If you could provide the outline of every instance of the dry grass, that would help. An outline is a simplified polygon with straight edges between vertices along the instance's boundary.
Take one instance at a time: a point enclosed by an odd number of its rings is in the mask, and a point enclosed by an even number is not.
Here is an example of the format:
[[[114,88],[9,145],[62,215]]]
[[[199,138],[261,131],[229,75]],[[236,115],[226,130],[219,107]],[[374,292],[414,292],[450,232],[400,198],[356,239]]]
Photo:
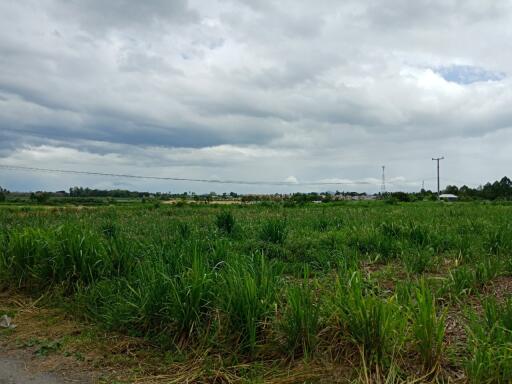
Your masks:
[[[287,366],[276,366],[274,361],[224,366],[221,356],[215,357],[203,351],[201,355],[188,356],[183,362],[166,362],[165,353],[143,339],[102,331],[96,327],[73,319],[62,310],[46,306],[44,296],[35,299],[23,295],[3,292],[0,296],[0,314],[7,313],[12,316],[17,329],[0,331],[0,355],[19,358],[25,361],[29,370],[33,372],[53,372],[71,381],[106,383],[125,382],[142,384],[173,383],[230,383],[247,382],[244,373],[257,369],[257,381],[274,384],[285,384],[315,382],[322,383],[347,382],[347,367],[339,364],[326,365],[326,363],[297,361]],[[40,352],[43,348],[57,344],[54,350],[51,346],[43,356]]]

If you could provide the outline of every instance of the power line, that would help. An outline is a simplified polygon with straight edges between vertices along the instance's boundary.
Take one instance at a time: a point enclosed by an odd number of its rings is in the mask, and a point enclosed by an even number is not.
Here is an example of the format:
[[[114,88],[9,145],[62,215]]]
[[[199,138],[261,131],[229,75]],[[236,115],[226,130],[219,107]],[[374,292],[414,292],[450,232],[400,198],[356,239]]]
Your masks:
[[[283,186],[292,186],[301,185],[305,186],[338,185],[374,185],[376,184],[368,181],[350,181],[326,182],[313,182],[261,181],[233,180],[203,179],[189,178],[154,176],[150,176],[127,174],[108,173],[87,171],[68,170],[45,168],[5,165],[0,164],[1,169],[39,172],[52,173],[74,174],[96,176],[102,176],[126,178],[137,179],[165,180],[170,181],[180,181],[197,182],[217,184],[260,185]]]

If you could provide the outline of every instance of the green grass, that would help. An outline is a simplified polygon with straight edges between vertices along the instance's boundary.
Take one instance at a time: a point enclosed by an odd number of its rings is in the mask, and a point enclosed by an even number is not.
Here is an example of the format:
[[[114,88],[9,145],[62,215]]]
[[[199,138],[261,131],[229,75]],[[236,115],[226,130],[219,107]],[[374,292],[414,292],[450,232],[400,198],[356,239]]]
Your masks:
[[[413,315],[412,334],[421,358],[425,372],[432,372],[438,369],[442,356],[444,347],[443,342],[445,331],[445,315],[436,309],[436,300],[429,287],[422,281],[416,291],[416,304],[413,308]]]
[[[336,305],[338,312],[340,325],[342,333],[346,333],[349,339],[355,343],[370,365],[382,366],[390,362],[391,358],[398,352],[404,338],[405,317],[400,314],[400,309],[393,297],[387,299],[379,297],[369,289],[360,273],[355,272],[351,275],[341,277],[336,300]]]
[[[306,271],[304,278],[300,285],[292,285],[287,288],[286,293],[286,306],[284,310],[280,324],[281,331],[285,340],[284,346],[286,352],[293,358],[302,356],[309,357],[314,354],[318,341],[318,334],[321,328],[320,306],[321,304],[319,298],[315,297],[314,287],[309,280],[309,276]]]
[[[485,382],[492,383],[504,383],[509,382],[512,375],[512,299],[508,299],[503,303],[499,303],[493,298],[488,298],[483,303],[483,314],[473,313],[471,322],[469,328],[469,334],[468,357],[465,363],[465,368],[467,376],[470,382],[477,383]]]
[[[481,298],[492,294],[493,284],[512,275],[512,235],[510,223],[512,205],[472,203],[449,204],[435,203],[386,204],[382,202],[291,206],[269,204],[226,207],[136,204],[87,208],[0,206],[0,290],[22,291],[39,297],[50,292],[57,306],[63,300],[70,313],[107,329],[146,339],[172,354],[220,359],[224,364],[244,365],[244,370],[270,361],[279,366],[304,360],[304,364],[353,367],[355,378],[359,377],[363,360],[369,377],[397,377],[414,380],[428,373],[444,378],[463,370],[473,382],[503,382],[512,371],[511,353],[512,304],[505,298],[499,302],[484,301],[484,312],[477,311],[465,323],[470,335],[467,343],[447,344],[446,314],[455,312],[464,320],[463,307],[478,307]]]

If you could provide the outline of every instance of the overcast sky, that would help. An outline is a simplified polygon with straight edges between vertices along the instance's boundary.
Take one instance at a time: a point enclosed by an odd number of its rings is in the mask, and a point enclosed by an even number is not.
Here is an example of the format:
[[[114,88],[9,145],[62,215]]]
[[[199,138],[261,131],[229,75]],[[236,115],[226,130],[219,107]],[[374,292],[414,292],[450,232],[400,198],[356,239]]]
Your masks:
[[[118,0],[1,0],[0,11],[0,164],[117,173],[195,178],[310,182],[315,181],[345,182],[337,187],[265,187],[155,181],[0,170],[0,185],[11,190],[60,190],[75,185],[103,188],[123,188],[154,191],[222,191],[257,192],[338,189],[378,192],[382,165],[386,166],[389,190],[418,190],[425,179],[425,187],[435,189],[435,164],[430,158],[445,155],[441,168],[442,183],[475,185],[512,174],[512,1],[398,0],[235,1],[167,0],[140,1]],[[351,181],[371,181],[376,185],[349,185]]]

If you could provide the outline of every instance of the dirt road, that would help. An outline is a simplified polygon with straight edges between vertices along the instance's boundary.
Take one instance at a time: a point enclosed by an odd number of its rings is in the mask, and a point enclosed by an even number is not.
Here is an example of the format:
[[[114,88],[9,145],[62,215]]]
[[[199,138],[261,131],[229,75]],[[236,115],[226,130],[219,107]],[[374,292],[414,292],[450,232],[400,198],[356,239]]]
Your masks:
[[[0,384],[63,384],[70,383],[52,374],[44,373],[31,373],[26,369],[23,361],[15,359],[3,357],[0,357]]]

